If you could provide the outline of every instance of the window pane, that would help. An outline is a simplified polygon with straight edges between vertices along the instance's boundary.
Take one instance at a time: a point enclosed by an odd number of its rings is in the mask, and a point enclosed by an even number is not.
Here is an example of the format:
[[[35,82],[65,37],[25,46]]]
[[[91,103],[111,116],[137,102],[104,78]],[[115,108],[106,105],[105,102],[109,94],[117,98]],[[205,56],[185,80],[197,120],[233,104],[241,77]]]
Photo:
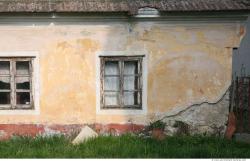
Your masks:
[[[105,64],[105,75],[119,75],[119,65],[118,61],[106,61]]]
[[[10,92],[0,92],[0,104],[2,105],[6,104],[10,104]]]
[[[0,75],[9,75],[10,73],[10,62],[8,61],[0,61]]]
[[[139,105],[140,100],[139,97],[139,92],[124,92],[124,105]]]
[[[105,106],[116,105],[118,105],[118,93],[116,92],[105,92],[104,97],[104,102]]]
[[[16,77],[16,88],[19,89],[30,89],[30,86],[29,77]]]
[[[105,77],[104,80],[104,90],[113,90],[118,91],[119,89],[119,77]]]
[[[6,89],[10,89],[10,77],[0,77],[0,90]]]
[[[19,104],[29,105],[30,103],[30,93],[28,92],[17,92],[16,97],[16,103]]]
[[[124,64],[124,74],[138,74],[138,62],[136,61],[125,61]]]
[[[17,75],[24,75],[22,74],[27,75],[29,74],[29,61],[17,61],[16,64],[16,71]]]
[[[138,88],[138,77],[136,76],[137,77],[133,76],[125,76],[124,79],[124,90],[137,90]]]

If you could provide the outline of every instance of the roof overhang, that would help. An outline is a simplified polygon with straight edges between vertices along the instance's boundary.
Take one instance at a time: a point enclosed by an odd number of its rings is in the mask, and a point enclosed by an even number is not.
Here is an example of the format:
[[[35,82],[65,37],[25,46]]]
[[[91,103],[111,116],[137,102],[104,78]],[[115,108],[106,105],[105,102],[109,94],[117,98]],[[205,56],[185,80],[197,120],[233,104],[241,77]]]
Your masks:
[[[128,15],[137,15],[141,8],[153,8],[157,9],[160,13],[184,12],[209,12],[228,11],[235,12],[233,11],[250,12],[250,0],[10,0],[0,0],[0,13],[115,13],[120,12],[125,13]]]

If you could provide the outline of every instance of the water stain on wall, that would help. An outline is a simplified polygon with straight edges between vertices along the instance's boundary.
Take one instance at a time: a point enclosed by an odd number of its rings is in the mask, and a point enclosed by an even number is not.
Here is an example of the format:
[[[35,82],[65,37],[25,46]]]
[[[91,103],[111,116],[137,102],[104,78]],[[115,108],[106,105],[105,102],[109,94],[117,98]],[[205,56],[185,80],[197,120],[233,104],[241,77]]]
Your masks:
[[[186,107],[194,103],[206,101],[212,102],[218,99],[229,85],[231,80],[232,52],[232,48],[239,45],[243,30],[236,23],[228,24],[206,24],[202,26],[199,24],[179,24],[149,23],[139,22],[129,26],[126,22],[119,24],[95,25],[47,26],[30,28],[21,26],[16,26],[9,28],[0,25],[0,33],[2,37],[0,48],[4,51],[39,51],[40,57],[40,114],[36,116],[26,115],[21,115],[1,116],[0,123],[52,123],[63,124],[86,123],[121,123],[131,121],[144,124],[148,123],[151,118],[158,114],[165,114],[179,107]],[[147,102],[148,110],[147,115],[96,115],[96,52],[103,51],[125,51],[146,51],[148,54],[148,66],[143,68],[148,71],[148,98]],[[20,40],[15,38],[20,36]]]

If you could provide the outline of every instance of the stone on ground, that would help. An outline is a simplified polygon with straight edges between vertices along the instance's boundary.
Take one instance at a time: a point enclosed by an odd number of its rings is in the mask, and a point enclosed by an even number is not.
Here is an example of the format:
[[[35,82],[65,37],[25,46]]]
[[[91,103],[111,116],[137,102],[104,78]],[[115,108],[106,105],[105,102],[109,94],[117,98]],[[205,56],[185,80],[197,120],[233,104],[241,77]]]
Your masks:
[[[78,135],[72,142],[74,144],[78,144],[83,142],[91,138],[97,137],[98,135],[96,132],[89,127],[88,126],[84,126],[86,127],[83,127],[81,131]]]

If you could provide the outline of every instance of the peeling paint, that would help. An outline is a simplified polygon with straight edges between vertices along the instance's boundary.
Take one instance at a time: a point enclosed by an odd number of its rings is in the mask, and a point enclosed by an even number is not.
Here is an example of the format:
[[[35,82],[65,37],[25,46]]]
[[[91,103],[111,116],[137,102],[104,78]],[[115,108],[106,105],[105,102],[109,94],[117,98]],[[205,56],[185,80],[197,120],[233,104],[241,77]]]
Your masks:
[[[0,124],[0,140],[5,140],[10,138],[14,136],[28,136],[32,137],[39,136],[48,136],[59,135],[63,135],[71,137],[76,135],[80,132],[82,128],[86,126],[90,126],[95,132],[101,135],[108,135],[112,134],[117,135],[126,134],[124,133],[132,132],[136,133],[141,131],[144,129],[144,125],[134,124],[88,124],[90,125],[84,124]]]
[[[202,24],[196,23],[188,24],[169,24],[162,22],[138,22],[133,24],[122,22],[120,23],[108,23],[95,25],[87,24],[79,25],[29,26],[16,25],[10,26],[0,26],[0,33],[1,35],[0,46],[1,51],[38,51],[40,58],[40,115],[36,116],[26,115],[2,115],[0,118],[0,123],[11,124],[17,124],[21,123],[30,124],[60,124],[127,123],[131,120],[136,124],[147,124],[154,117],[175,114],[193,104],[205,102],[216,102],[225,92],[229,86],[231,81],[232,48],[238,46],[244,31],[244,27],[238,27],[239,23],[208,23]],[[143,68],[148,69],[148,101],[148,115],[135,115],[131,116],[127,115],[96,115],[95,58],[96,52],[101,51],[146,51],[149,53],[148,57],[148,66]]]

